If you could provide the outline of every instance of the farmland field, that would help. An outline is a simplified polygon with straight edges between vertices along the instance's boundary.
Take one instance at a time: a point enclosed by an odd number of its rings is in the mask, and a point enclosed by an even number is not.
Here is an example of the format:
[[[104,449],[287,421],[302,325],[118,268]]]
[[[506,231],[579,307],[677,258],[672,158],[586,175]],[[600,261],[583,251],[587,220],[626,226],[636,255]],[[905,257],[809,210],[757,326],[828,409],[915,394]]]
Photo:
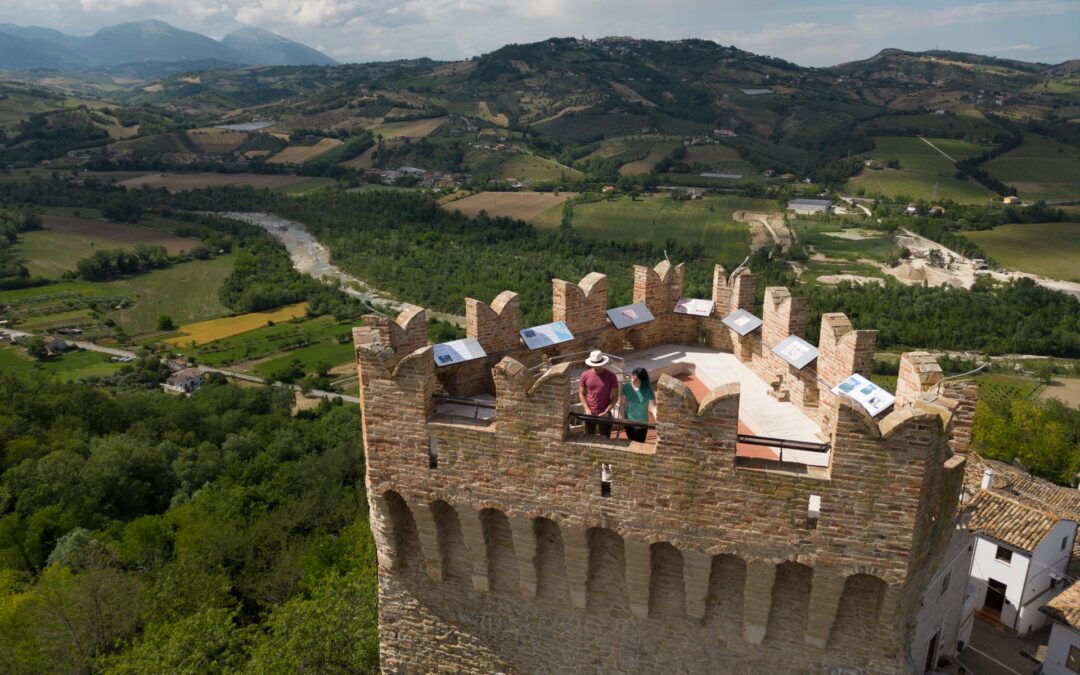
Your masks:
[[[846,189],[855,192],[862,190],[867,194],[882,194],[890,198],[903,197],[916,200],[940,200],[949,199],[962,203],[986,203],[995,199],[995,195],[975,181],[957,179],[954,163],[940,153],[937,148],[956,160],[981,153],[989,148],[951,139],[928,139],[935,147],[917,137],[874,137],[875,149],[862,157],[875,159],[883,164],[892,158],[900,161],[900,168],[875,170],[866,168],[847,182]]]
[[[429,135],[447,121],[447,117],[439,117],[401,122],[391,122],[370,127],[371,133],[380,134],[386,139],[393,139],[405,137],[412,138],[423,138]]]
[[[315,344],[288,352],[275,358],[259,363],[254,369],[257,374],[263,377],[267,377],[282,370],[294,361],[298,361],[306,372],[315,372],[322,363],[331,367],[350,362],[355,359],[355,349],[351,342],[339,344],[331,341]]]
[[[619,175],[634,175],[649,172],[676,147],[679,143],[671,142],[660,142],[653,144],[647,155],[643,159],[632,161],[622,165],[619,169]]]
[[[169,338],[165,341],[174,345],[199,345],[241,334],[266,325],[271,321],[277,323],[306,315],[307,303],[300,303],[270,311],[249,313],[241,315],[203,321],[181,325],[179,329],[182,335]],[[214,295],[216,298],[216,287]]]
[[[342,141],[338,139],[323,138],[313,145],[305,146],[298,145],[286,147],[268,160],[269,164],[302,164],[317,158],[342,145]]]
[[[963,236],[972,240],[985,250],[989,256],[1009,268],[1058,279],[1071,280],[1080,278],[1080,223],[1064,222],[1060,223],[1014,224],[999,226],[991,230],[964,232]]]
[[[180,237],[155,229],[76,217],[45,215],[43,219],[44,229],[22,233],[17,249],[18,255],[25,260],[31,275],[56,278],[64,272],[74,270],[79,259],[92,255],[95,250],[122,248],[131,249],[140,244],[158,245],[163,246],[173,255],[195,248],[199,244],[198,240]]]
[[[553,161],[538,156],[526,154],[512,154],[501,152],[491,152],[480,150],[471,150],[464,156],[468,171],[475,174],[503,178],[538,181],[556,181],[566,177],[577,179],[583,177],[580,171],[557,164]]]
[[[457,210],[471,217],[475,217],[482,209],[492,216],[502,216],[520,219],[532,222],[547,211],[558,207],[569,198],[576,196],[576,193],[564,192],[558,194],[539,192],[482,192],[447,204],[445,208],[450,211]]]
[[[991,176],[1016,188],[1020,197],[1029,200],[1080,199],[1080,149],[1034,133],[1025,133],[1022,145],[985,164],[985,169]]]
[[[573,229],[583,235],[619,240],[646,242],[662,245],[670,238],[685,246],[700,245],[705,255],[725,264],[738,264],[749,252],[750,236],[747,224],[734,221],[732,214],[739,210],[762,211],[777,211],[776,203],[770,200],[730,197],[713,197],[692,201],[676,201],[665,195],[653,195],[634,201],[626,197],[574,205]],[[537,226],[543,228],[558,228],[562,207],[554,207],[535,221]]]
[[[241,362],[250,362],[277,355],[295,348],[336,340],[344,336],[350,336],[352,327],[356,324],[356,319],[338,323],[332,317],[323,315],[312,319],[304,318],[277,322],[272,326],[264,324],[242,333],[218,339],[193,348],[180,336],[178,348],[188,356],[196,358],[199,363],[212,366],[228,365]]]
[[[122,181],[118,184],[128,188],[138,188],[146,185],[152,188],[164,187],[171,192],[201,189],[211,187],[236,186],[249,186],[257,188],[283,189],[303,183],[311,179],[302,176],[288,175],[228,174],[218,173],[194,173],[188,174],[166,173],[153,173]]]
[[[27,357],[22,349],[14,346],[0,346],[0,371],[22,373],[48,373],[62,380],[77,380],[85,377],[110,375],[118,370],[123,364],[110,362],[107,354],[89,351],[73,351],[39,362]]]
[[[189,130],[187,134],[188,138],[203,152],[215,154],[232,152],[247,140],[248,134],[240,131],[209,127]]]
[[[130,334],[140,334],[156,330],[158,316],[168,315],[178,324],[203,320],[227,314],[228,310],[218,300],[218,291],[224,280],[233,271],[233,259],[231,255],[224,255],[205,261],[193,261],[129,278],[95,285],[104,288],[104,295],[137,297],[131,307],[112,311],[109,316]]]

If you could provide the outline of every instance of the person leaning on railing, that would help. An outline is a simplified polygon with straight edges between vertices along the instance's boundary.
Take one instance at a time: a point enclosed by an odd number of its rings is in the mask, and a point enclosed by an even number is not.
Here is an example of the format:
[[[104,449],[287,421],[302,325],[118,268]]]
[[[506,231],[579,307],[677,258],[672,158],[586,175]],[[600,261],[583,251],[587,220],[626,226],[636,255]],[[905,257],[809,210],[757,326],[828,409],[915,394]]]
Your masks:
[[[586,413],[594,416],[611,417],[611,411],[619,401],[618,377],[605,367],[611,360],[600,350],[593,350],[585,363],[590,368],[580,376],[579,399]],[[585,419],[584,424],[586,434],[598,434],[609,438],[612,427],[611,423]]]
[[[625,418],[631,420],[647,423],[651,412],[655,416],[656,407],[655,400],[655,395],[652,389],[648,372],[643,368],[638,367],[633,370],[629,381],[625,382],[622,387],[621,397],[624,401],[623,405]],[[632,441],[642,442],[646,441],[647,428],[643,426],[639,427],[626,425],[626,436]]]

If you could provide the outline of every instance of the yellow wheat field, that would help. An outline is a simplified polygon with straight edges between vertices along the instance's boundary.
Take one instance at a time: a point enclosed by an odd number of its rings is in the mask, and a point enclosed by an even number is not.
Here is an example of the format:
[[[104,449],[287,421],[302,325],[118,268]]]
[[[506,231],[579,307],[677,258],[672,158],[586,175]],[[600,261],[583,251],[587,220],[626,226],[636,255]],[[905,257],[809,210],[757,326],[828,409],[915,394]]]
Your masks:
[[[305,316],[308,304],[304,302],[279,308],[271,311],[247,313],[242,315],[198,322],[181,326],[178,330],[184,334],[164,340],[174,346],[200,345],[236,335],[265,326],[268,321],[279,322]]]
[[[272,164],[302,164],[312,160],[342,145],[342,141],[338,139],[323,138],[317,143],[311,146],[289,146],[274,155],[268,162]]]

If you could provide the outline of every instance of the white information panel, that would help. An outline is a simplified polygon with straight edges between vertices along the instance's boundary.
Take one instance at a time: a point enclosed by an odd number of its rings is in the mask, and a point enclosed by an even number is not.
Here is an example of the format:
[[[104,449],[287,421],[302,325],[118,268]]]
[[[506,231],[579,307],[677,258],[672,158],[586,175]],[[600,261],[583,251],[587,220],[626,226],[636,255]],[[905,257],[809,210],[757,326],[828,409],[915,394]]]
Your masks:
[[[466,338],[458,340],[433,345],[433,354],[436,365],[440,367],[486,357],[486,352],[475,338]]]
[[[564,322],[556,322],[521,330],[520,334],[528,349],[535,350],[573,340],[573,336]]]
[[[707,317],[712,314],[714,307],[713,301],[704,299],[683,298],[678,301],[674,311],[678,313],[696,316]]]
[[[745,336],[762,325],[763,321],[744,309],[738,309],[722,319],[722,322],[741,336]]]
[[[818,349],[798,336],[791,335],[773,348],[772,352],[776,354],[791,365],[798,369],[802,369],[818,357]]]
[[[893,405],[895,401],[895,396],[859,374],[853,374],[833,389],[832,393],[838,395],[842,393],[847,395],[862,405],[873,418]]]
[[[644,304],[638,303],[607,310],[607,315],[616,329],[623,329],[654,320],[654,316]]]

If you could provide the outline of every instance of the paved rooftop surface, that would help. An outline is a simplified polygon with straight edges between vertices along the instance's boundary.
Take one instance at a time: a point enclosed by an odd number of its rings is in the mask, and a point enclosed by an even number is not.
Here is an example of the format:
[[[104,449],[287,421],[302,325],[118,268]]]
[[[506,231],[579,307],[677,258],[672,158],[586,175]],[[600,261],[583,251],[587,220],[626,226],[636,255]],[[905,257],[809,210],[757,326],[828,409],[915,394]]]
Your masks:
[[[626,370],[642,366],[651,372],[678,369],[677,364],[692,365],[692,374],[710,390],[732,382],[740,383],[740,420],[757,435],[821,443],[819,425],[793,403],[780,401],[769,395],[767,384],[733,354],[704,348],[681,345],[666,345],[626,355]]]

